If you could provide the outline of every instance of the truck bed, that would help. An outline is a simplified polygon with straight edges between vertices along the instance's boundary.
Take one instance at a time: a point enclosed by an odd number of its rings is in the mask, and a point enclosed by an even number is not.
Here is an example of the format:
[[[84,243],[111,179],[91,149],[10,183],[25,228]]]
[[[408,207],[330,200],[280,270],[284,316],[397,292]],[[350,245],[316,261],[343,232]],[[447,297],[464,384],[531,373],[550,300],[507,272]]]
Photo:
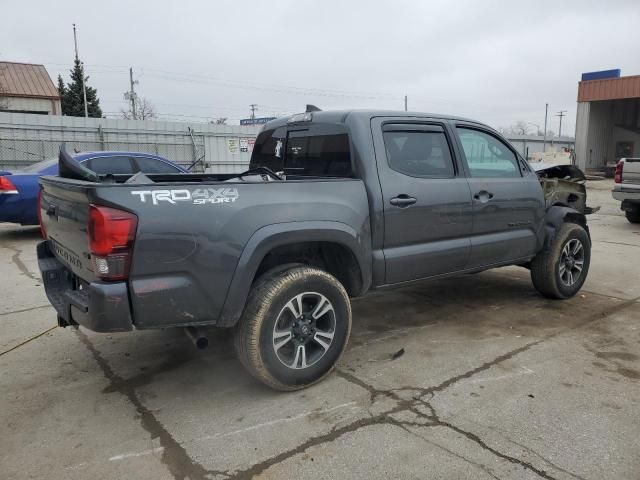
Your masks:
[[[149,175],[145,183],[124,183],[124,177],[108,184],[58,177],[43,177],[40,210],[47,241],[40,249],[42,261],[49,262],[48,269],[65,277],[62,288],[65,300],[51,299],[61,317],[75,323],[82,323],[91,304],[87,291],[94,300],[104,294],[107,303],[125,303],[131,319],[129,328],[147,328],[207,324],[226,325],[238,312],[225,312],[225,299],[250,287],[234,277],[237,265],[255,260],[242,257],[247,243],[252,242],[251,253],[259,253],[260,232],[266,229],[281,230],[291,237],[301,225],[330,223],[353,237],[353,241],[364,256],[370,248],[370,240],[354,232],[369,231],[369,208],[362,180],[333,178],[280,181],[276,182],[231,180],[232,175],[179,174],[175,175]],[[89,246],[87,229],[90,205],[97,205],[129,212],[138,217],[128,279],[106,283],[96,275]],[[92,325],[93,330],[108,330],[108,326]]]

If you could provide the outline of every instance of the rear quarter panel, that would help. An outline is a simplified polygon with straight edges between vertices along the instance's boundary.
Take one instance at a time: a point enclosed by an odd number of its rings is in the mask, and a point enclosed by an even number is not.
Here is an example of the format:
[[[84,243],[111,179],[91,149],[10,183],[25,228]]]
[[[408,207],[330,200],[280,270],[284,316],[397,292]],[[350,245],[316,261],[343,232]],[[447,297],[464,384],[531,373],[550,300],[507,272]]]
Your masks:
[[[160,188],[122,186],[100,189],[100,203],[133,211],[139,218],[130,275],[130,291],[134,322],[137,328],[150,328],[190,324],[218,323],[232,280],[237,290],[232,296],[236,312],[243,307],[247,292],[265,246],[271,238],[280,245],[288,228],[284,224],[304,227],[309,222],[326,221],[347,226],[355,238],[356,256],[363,257],[370,253],[369,209],[363,183],[359,180],[326,180],[253,183],[226,183],[199,186],[165,185]],[[236,188],[238,193],[233,201],[194,204],[194,200],[159,200],[154,203],[151,195],[140,195],[140,191],[181,190],[177,197],[185,198],[205,189]],[[310,225],[306,233],[291,235],[291,242],[321,240]],[[282,225],[260,240],[261,248],[248,244],[258,231],[265,232],[265,227]],[[225,324],[234,323],[234,316],[225,318]],[[236,269],[244,252],[245,261]]]

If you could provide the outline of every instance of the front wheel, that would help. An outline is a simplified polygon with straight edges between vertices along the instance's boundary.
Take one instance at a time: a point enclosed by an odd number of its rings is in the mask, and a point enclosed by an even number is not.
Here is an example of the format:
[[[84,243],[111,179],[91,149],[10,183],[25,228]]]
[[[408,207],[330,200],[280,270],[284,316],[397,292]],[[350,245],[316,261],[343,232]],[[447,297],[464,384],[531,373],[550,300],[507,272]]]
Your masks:
[[[550,298],[563,299],[572,297],[580,290],[586,279],[589,268],[591,243],[588,234],[582,226],[571,223],[566,223],[560,228],[548,249],[538,254],[531,262],[531,276],[534,287],[543,295]]]
[[[348,296],[344,288],[335,277],[319,269],[301,266],[284,270],[278,269],[265,273],[252,288],[245,310],[235,331],[235,347],[241,362],[253,376],[274,389],[287,391],[301,389],[319,381],[330,372],[346,347],[351,327],[351,310]]]

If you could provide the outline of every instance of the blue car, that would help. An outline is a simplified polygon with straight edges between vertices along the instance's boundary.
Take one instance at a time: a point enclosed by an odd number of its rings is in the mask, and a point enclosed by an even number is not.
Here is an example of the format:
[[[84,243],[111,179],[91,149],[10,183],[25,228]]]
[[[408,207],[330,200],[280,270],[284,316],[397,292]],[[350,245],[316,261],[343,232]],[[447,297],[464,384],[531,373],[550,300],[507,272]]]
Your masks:
[[[41,161],[17,172],[0,171],[0,222],[18,223],[24,225],[38,225],[37,208],[37,196],[39,189],[39,177],[45,175],[58,175],[58,158]],[[138,172],[167,174],[176,173],[188,173],[185,169],[174,164],[162,157],[144,153],[105,151],[98,152],[84,152],[73,155],[75,159],[89,169],[99,174],[133,174]]]

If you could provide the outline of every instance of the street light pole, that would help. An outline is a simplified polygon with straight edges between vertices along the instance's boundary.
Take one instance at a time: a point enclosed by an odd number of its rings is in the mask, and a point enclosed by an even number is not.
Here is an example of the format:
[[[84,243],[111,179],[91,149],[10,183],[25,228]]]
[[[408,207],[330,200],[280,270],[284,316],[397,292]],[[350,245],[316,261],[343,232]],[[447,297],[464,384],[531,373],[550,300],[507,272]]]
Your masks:
[[[88,111],[86,91],[85,80],[84,69],[84,65],[82,71],[82,84],[83,96],[84,106],[85,118],[89,117],[88,116]],[[75,54],[75,58],[77,62],[79,62],[78,49],[76,30],[76,26],[74,22],[73,27],[74,38]]]

